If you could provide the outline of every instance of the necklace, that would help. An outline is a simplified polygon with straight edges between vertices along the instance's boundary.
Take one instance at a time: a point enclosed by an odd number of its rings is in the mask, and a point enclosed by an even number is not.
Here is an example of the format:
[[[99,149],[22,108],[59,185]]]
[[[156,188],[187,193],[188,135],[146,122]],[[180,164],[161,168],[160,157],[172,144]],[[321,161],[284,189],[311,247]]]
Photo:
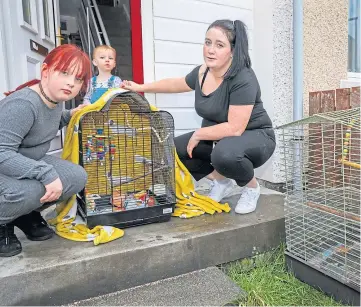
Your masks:
[[[50,102],[51,103],[57,105],[58,103],[58,102],[51,100],[45,93],[41,84],[41,81],[39,84],[39,88],[41,92],[41,93],[44,97],[44,98]]]

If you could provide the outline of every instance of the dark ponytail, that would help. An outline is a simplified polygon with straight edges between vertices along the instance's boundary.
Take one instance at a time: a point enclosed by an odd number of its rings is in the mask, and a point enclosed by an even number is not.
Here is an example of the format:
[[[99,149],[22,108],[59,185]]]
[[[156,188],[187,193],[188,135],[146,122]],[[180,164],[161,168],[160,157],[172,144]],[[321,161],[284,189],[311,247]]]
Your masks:
[[[233,22],[230,20],[217,20],[210,25],[207,31],[212,28],[219,28],[224,32],[228,39],[230,43],[233,53],[233,57],[231,65],[229,69],[226,73],[224,77],[226,79],[233,78],[238,72],[244,68],[251,68],[251,61],[248,50],[248,38],[245,24],[241,20],[236,20]]]

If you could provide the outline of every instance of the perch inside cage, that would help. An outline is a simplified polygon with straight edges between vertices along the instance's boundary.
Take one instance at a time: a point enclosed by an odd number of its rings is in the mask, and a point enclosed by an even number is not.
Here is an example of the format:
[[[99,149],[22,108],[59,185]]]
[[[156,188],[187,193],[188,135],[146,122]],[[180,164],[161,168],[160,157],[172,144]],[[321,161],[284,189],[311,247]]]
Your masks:
[[[106,111],[88,113],[81,119],[80,126],[81,135],[80,154],[80,160],[88,174],[88,180],[84,193],[84,211],[87,216],[124,212],[136,209],[145,209],[165,205],[175,206],[174,147],[173,141],[174,131],[173,119],[169,113],[161,111],[157,112],[152,112],[147,102],[139,95],[135,93],[125,93],[113,99]],[[138,212],[137,220],[146,219],[147,212],[140,217]],[[169,208],[166,211],[169,216]]]
[[[354,289],[359,289],[360,285],[360,131],[360,108],[317,114],[299,121],[278,127],[277,132],[279,136],[279,146],[282,155],[281,166],[282,174],[286,189],[285,205],[286,235],[287,252],[294,257]]]

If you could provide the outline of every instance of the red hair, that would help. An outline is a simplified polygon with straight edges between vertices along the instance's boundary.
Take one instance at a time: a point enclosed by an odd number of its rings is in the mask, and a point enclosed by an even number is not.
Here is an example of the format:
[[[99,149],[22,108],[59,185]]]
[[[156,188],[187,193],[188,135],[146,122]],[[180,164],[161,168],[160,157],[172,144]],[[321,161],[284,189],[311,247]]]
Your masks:
[[[86,92],[89,80],[90,80],[92,72],[91,71],[91,64],[88,55],[78,47],[74,45],[68,44],[64,44],[53,49],[46,57],[43,62],[45,65],[46,63],[49,70],[58,71],[72,71],[76,69],[77,77],[82,79],[83,83],[81,91]],[[7,96],[14,92],[23,88],[37,84],[41,81],[37,79],[34,79],[19,86],[13,91],[11,91],[4,93]]]

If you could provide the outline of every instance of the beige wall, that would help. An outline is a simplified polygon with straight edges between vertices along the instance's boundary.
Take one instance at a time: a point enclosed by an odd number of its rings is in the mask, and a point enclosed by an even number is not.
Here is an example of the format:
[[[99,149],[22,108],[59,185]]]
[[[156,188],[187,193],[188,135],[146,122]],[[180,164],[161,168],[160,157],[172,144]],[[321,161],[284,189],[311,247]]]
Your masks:
[[[292,63],[293,57],[293,51],[292,0],[254,0],[254,18],[252,58],[253,67],[256,73],[261,89],[264,106],[271,118],[275,127],[288,123],[292,120],[293,105],[292,101],[293,93]],[[282,160],[283,154],[281,148],[277,147],[271,159],[268,160],[266,164],[255,170],[256,177],[270,182],[279,183],[284,182],[284,175],[282,172]]]
[[[348,0],[304,0],[304,114],[308,116],[308,92],[313,91],[334,89],[340,87],[340,81],[347,78],[347,60],[348,38]]]

